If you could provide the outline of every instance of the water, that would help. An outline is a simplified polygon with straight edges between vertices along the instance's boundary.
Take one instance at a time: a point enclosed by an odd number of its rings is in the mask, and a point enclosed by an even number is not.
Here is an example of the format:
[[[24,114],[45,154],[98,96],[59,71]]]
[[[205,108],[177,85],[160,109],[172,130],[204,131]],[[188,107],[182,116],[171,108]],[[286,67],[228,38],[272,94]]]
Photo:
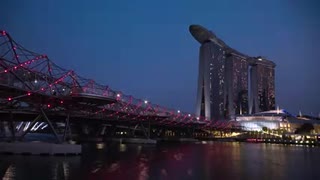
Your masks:
[[[100,144],[88,144],[84,146],[84,155],[67,157],[61,156],[27,156],[5,155],[0,155],[0,175],[3,179],[44,180],[49,179],[53,180],[74,179],[88,179],[92,180],[101,179],[128,179],[132,180],[137,179],[213,179],[320,179],[320,172],[317,167],[320,162],[320,147],[290,146],[266,144],[260,144],[215,142],[204,144],[182,144],[138,145]]]

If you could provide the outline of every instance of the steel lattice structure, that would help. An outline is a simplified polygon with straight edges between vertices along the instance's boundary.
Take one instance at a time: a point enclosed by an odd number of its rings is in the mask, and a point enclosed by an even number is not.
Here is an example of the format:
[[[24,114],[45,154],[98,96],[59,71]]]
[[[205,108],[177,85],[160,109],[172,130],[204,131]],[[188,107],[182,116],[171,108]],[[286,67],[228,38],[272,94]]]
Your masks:
[[[112,89],[106,85],[102,85],[90,79],[83,78],[73,71],[64,69],[57,65],[46,55],[39,54],[28,50],[14,41],[12,37],[5,31],[0,31],[0,107],[2,110],[11,109],[22,111],[38,111],[40,108],[52,113],[66,116],[66,112],[76,117],[81,117],[89,119],[114,120],[147,121],[151,119],[159,124],[173,126],[189,126],[195,124],[199,124],[209,128],[215,127],[220,128],[230,128],[234,123],[223,121],[213,121],[187,113],[168,108],[139,99]]]

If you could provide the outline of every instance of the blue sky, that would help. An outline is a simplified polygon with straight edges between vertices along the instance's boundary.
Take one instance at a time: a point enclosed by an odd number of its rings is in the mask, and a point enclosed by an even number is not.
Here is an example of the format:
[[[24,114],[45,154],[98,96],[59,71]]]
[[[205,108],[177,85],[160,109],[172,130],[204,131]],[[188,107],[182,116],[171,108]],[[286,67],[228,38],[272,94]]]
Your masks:
[[[128,94],[166,106],[187,111],[194,112],[196,92],[199,44],[193,39],[188,30],[189,24],[200,24],[214,32],[230,46],[246,54],[253,56],[263,55],[276,63],[276,98],[278,106],[294,113],[300,111],[317,115],[320,111],[320,65],[318,53],[320,49],[320,15],[318,11],[320,4],[317,0],[276,0],[262,1],[228,0],[220,1],[206,0],[202,1],[180,0],[163,0],[159,1],[137,0],[94,0],[90,1],[72,0],[54,0],[50,1],[36,0],[21,1],[17,0],[3,0],[0,7],[0,28],[7,30],[15,40],[27,48],[33,51],[46,54],[57,64],[65,68],[72,69],[82,76],[92,79]]]

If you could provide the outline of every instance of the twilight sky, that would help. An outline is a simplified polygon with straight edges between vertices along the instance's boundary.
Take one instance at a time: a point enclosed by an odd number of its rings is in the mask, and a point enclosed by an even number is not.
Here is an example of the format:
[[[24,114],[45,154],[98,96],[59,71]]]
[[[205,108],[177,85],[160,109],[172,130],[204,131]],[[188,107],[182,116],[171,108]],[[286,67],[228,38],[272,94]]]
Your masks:
[[[74,70],[82,76],[93,79],[102,84],[107,84],[112,88],[142,99],[147,99],[154,103],[194,113],[195,106],[198,64],[198,56],[199,44],[193,39],[188,30],[189,24],[199,24],[211,30],[230,46],[245,54],[252,56],[264,56],[276,63],[276,101],[279,106],[295,114],[300,110],[305,113],[316,115],[320,112],[320,61],[318,53],[320,52],[320,3],[316,0],[270,0],[266,1],[248,0],[223,0],[219,1],[209,0],[196,1],[188,0],[163,0],[159,1],[143,0],[32,0],[2,0],[0,7],[0,28],[9,32],[14,39],[28,49],[40,53],[46,54],[57,64],[65,68]]]

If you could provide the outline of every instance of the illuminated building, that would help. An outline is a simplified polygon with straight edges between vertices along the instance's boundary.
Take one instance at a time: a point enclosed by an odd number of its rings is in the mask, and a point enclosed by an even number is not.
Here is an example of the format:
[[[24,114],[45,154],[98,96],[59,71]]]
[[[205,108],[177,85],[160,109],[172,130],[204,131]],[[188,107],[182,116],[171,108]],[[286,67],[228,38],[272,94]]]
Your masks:
[[[250,114],[262,111],[270,110],[275,108],[275,100],[274,71],[275,65],[273,62],[260,57],[250,57],[239,52],[231,48],[221,40],[215,36],[215,34],[198,25],[191,25],[189,29],[192,35],[200,44],[198,84],[196,106],[196,115],[211,120],[229,119],[234,117],[238,114]]]
[[[242,130],[251,131],[262,131],[264,127],[270,130],[283,130],[289,133],[293,133],[300,127],[305,123],[312,124],[314,128],[314,132],[313,133],[319,134],[320,132],[320,121],[312,118],[306,118],[293,116],[293,115],[282,109],[280,110],[273,110],[261,112],[249,115],[237,115],[235,119],[240,125]]]

